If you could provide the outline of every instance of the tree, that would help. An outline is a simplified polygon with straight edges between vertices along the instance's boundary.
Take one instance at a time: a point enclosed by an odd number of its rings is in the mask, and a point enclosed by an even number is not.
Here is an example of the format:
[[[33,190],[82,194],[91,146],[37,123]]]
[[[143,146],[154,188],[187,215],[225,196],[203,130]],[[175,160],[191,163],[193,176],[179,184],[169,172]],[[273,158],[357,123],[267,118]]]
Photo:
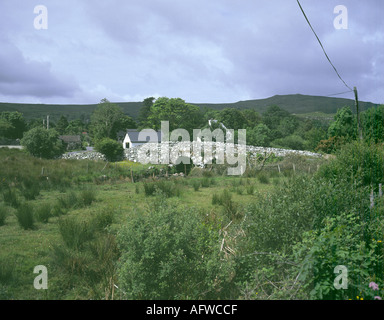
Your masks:
[[[291,116],[289,112],[285,110],[284,110],[279,107],[275,105],[273,105],[268,107],[266,111],[262,114],[262,119],[263,123],[267,125],[271,130],[276,130],[280,124],[281,120],[283,119]]]
[[[231,108],[226,108],[222,110],[221,110],[218,116],[218,121],[222,123],[229,129],[238,130],[239,128],[243,128],[247,121],[243,114],[239,109]]]
[[[54,129],[47,129],[40,127],[36,127],[26,132],[21,140],[21,145],[25,147],[28,152],[32,155],[36,157],[45,158],[49,159],[54,158],[60,155],[64,152],[64,147],[62,142],[59,138],[58,132]]]
[[[151,111],[150,109],[154,103],[155,98],[154,97],[150,97],[145,99],[144,98],[143,105],[139,111],[138,122],[139,120],[139,126],[143,128],[145,128],[149,116]]]
[[[27,125],[23,116],[20,112],[17,111],[13,112],[5,111],[7,112],[2,112],[0,115],[0,136],[11,139],[20,139],[23,137],[23,133],[27,130]]]
[[[61,115],[61,116],[58,122],[57,123],[55,128],[57,132],[61,135],[64,135],[66,132],[67,126],[68,128],[69,123],[67,119],[64,115]]]
[[[103,138],[105,139],[98,140],[95,146],[96,150],[101,153],[104,154],[107,160],[113,162],[122,160],[124,153],[123,145],[115,140],[108,138]]]
[[[384,105],[382,105],[377,107],[371,108],[367,110],[362,113],[362,127],[366,141],[371,141],[375,143],[383,142],[384,138]]]
[[[336,116],[335,114],[334,120],[330,125],[328,129],[328,136],[331,137],[337,136],[338,137],[344,137],[348,140],[356,138],[357,134],[357,130],[356,119],[353,114],[351,108],[347,106],[337,110]]]
[[[105,138],[116,139],[118,131],[127,129],[128,128],[136,128],[136,124],[132,118],[124,114],[121,108],[117,105],[110,102],[106,99],[102,99],[94,111],[91,116],[91,132],[95,140],[99,140]]]
[[[68,124],[67,129],[66,127],[65,133],[71,135],[81,135],[82,133],[85,129],[85,125],[82,120],[78,119],[74,120],[71,120]]]
[[[247,144],[250,145],[256,146],[265,147],[269,146],[270,140],[270,129],[264,124],[261,123],[256,126],[252,128],[247,128],[247,132],[246,130],[247,136]]]
[[[202,115],[198,107],[190,104],[185,103],[185,101],[180,98],[173,98],[161,97],[153,104],[150,110],[150,114],[148,118],[148,123],[149,127],[156,130],[160,129],[161,125],[161,121],[169,121],[169,127],[170,131],[180,128],[188,131],[191,136],[193,129],[201,128],[202,120]]]

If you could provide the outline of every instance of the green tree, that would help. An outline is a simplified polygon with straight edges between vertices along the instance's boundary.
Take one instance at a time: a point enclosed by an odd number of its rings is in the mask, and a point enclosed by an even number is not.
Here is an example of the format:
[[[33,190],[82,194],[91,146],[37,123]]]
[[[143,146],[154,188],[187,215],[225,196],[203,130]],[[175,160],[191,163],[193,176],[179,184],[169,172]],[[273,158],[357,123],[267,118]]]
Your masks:
[[[148,118],[148,126],[156,130],[160,129],[161,121],[169,121],[169,125],[170,131],[174,130],[179,128],[187,130],[191,135],[194,129],[200,128],[201,124],[202,115],[198,107],[187,103],[180,98],[173,98],[161,97],[153,104],[150,110],[150,114]]]
[[[27,126],[26,122],[21,113],[17,111],[13,112],[5,111],[7,112],[2,112],[0,115],[0,135],[10,139],[19,139],[23,137],[23,133],[27,130]]]
[[[128,128],[136,128],[136,124],[132,118],[124,114],[121,108],[117,105],[110,102],[106,99],[102,99],[94,111],[91,116],[91,132],[95,140],[99,140],[105,138],[116,139],[118,131],[127,129]]]
[[[109,138],[106,138],[99,140],[96,142],[95,149],[99,152],[105,155],[106,159],[111,162],[119,161],[123,159],[124,151],[122,144],[118,142],[115,140]]]
[[[64,135],[69,124],[67,117],[66,117],[63,115],[61,115],[59,120],[56,124],[55,130],[61,135]]]
[[[353,114],[351,108],[347,106],[337,110],[336,116],[335,114],[334,120],[330,125],[328,129],[328,134],[330,138],[335,136],[340,137],[344,137],[347,139],[355,139],[357,135],[357,125],[356,118]]]
[[[154,97],[150,97],[145,99],[144,98],[143,104],[139,111],[138,119],[139,125],[140,127],[145,128],[146,124],[147,124],[149,115],[150,115],[151,109],[151,108],[154,103],[155,98]]]
[[[252,128],[247,128],[246,135],[247,133],[246,139],[248,145],[258,146],[265,147],[269,146],[270,140],[269,135],[270,137],[270,129],[264,124],[261,123],[256,126]]]
[[[360,115],[362,115],[361,119],[364,136],[367,141],[371,141],[377,143],[384,141],[384,105],[382,105],[377,107],[371,108],[365,111]]]
[[[68,124],[67,129],[66,127],[65,133],[71,135],[79,135],[84,131],[86,126],[85,125],[82,120],[78,119],[74,120],[71,120]]]
[[[36,127],[26,132],[21,140],[21,145],[32,155],[36,157],[45,158],[49,159],[54,158],[62,154],[64,150],[64,147],[61,140],[58,139],[59,135],[57,131],[53,129],[45,129],[41,127]]]
[[[284,110],[279,107],[275,105],[273,105],[268,107],[266,111],[262,114],[262,119],[263,123],[267,125],[271,130],[277,130],[279,126],[281,121],[285,118],[290,117],[291,115],[288,111]]]

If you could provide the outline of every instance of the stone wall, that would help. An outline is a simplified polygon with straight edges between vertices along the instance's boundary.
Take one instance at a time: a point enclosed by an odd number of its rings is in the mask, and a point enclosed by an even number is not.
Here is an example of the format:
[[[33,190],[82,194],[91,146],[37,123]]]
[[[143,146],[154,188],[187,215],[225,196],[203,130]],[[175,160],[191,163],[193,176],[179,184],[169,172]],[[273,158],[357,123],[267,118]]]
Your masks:
[[[206,163],[208,159],[203,159],[200,153],[195,151],[198,150],[196,143],[180,142],[169,142],[169,153],[171,161],[179,156],[185,155],[189,155],[195,165],[202,166],[204,165],[203,160]],[[323,156],[320,154],[307,151],[272,148],[268,148],[252,146],[246,146],[246,153],[251,158],[256,157],[260,154],[270,154],[272,153],[279,157],[283,157],[291,154],[295,154],[319,158]],[[139,155],[149,156],[149,152],[145,153],[143,152],[152,149],[160,164],[162,154],[161,149],[162,148],[160,143],[151,144],[147,144],[124,150],[125,159],[135,162],[139,162]],[[62,156],[63,159],[80,159],[101,160],[105,160],[104,155],[94,151],[81,151],[77,152],[73,152],[67,153]],[[217,154],[221,154],[227,152],[227,144],[223,143],[207,142],[200,142],[200,146],[202,151],[206,148],[211,148],[213,157]],[[238,145],[228,145],[230,146],[234,146],[234,151],[236,155]]]

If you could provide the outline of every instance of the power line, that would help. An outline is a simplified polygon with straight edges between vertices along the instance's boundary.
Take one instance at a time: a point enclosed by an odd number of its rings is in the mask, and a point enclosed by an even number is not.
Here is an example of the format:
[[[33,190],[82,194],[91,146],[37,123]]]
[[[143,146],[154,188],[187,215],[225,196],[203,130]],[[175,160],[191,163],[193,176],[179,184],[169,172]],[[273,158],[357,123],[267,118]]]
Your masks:
[[[350,91],[346,91],[344,92],[338,93],[327,95],[327,97],[336,96],[337,95],[341,95],[351,92],[353,92],[353,90],[348,90]]]
[[[337,75],[347,88],[351,91],[353,91],[353,89],[349,87],[346,83],[342,78],[328,56],[320,40],[312,26],[309,21],[299,1],[300,0],[297,0],[297,2],[307,22],[317,39],[327,59],[335,71]]]

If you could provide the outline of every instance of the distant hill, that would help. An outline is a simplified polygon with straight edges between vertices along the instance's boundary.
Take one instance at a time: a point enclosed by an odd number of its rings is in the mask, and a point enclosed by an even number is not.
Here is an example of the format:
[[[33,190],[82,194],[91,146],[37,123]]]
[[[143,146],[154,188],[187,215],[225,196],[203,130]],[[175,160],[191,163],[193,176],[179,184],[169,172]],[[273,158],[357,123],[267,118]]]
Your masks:
[[[294,114],[307,114],[318,113],[331,115],[336,113],[338,109],[344,106],[350,106],[355,113],[354,100],[352,99],[295,94],[293,95],[277,95],[264,99],[241,101],[234,103],[190,103],[202,108],[206,107],[211,109],[220,110],[228,107],[242,109],[254,109],[261,113],[265,111],[269,105],[276,105]],[[41,118],[45,118],[48,114],[51,120],[56,121],[61,115],[65,115],[69,120],[77,119],[88,120],[92,112],[97,106],[97,104],[77,105],[38,104],[6,103],[0,103],[0,112],[7,111],[18,111],[22,113],[26,119]],[[125,114],[137,118],[142,102],[114,102],[122,108]],[[363,102],[359,102],[361,112],[377,105],[369,102]]]

